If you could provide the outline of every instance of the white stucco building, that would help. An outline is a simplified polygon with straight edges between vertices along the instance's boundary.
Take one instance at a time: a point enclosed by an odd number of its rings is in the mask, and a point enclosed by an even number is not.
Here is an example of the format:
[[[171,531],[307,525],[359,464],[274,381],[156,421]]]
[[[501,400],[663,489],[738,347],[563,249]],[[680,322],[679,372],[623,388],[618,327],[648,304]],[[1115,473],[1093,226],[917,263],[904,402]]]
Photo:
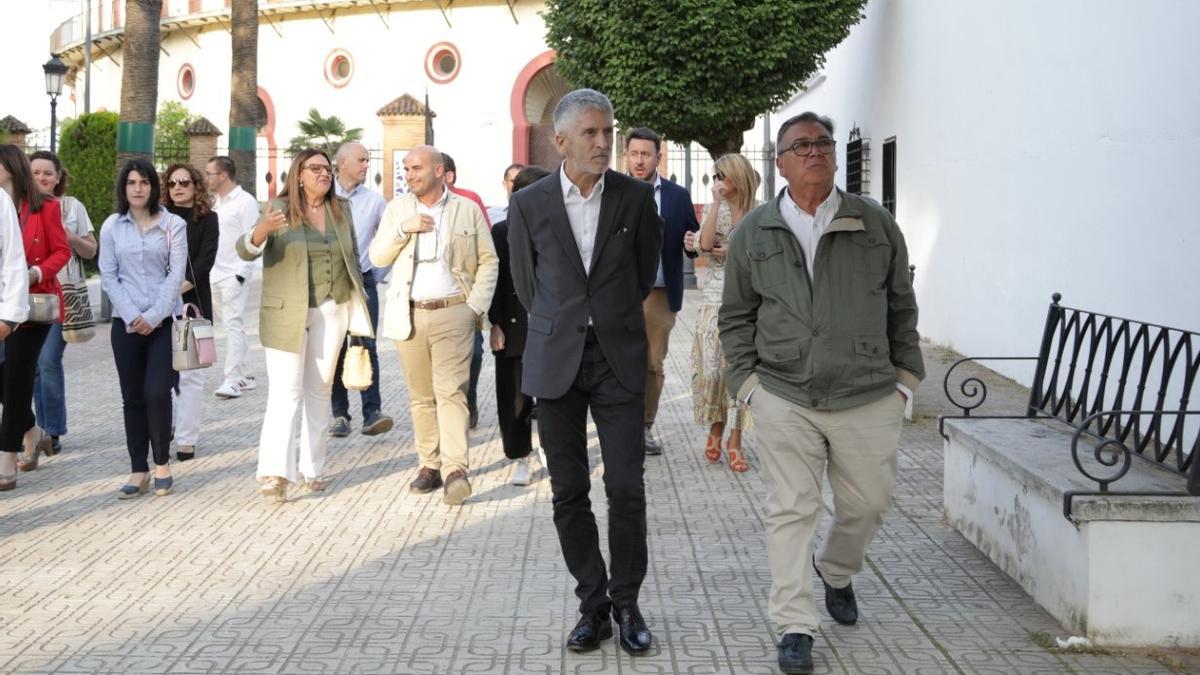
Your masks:
[[[406,93],[422,101],[427,92],[433,112],[436,145],[456,158],[460,185],[478,191],[489,204],[503,201],[502,170],[513,161],[532,161],[553,164],[556,158],[545,122],[565,87],[553,68],[553,54],[545,44],[540,2],[525,0],[477,0],[470,3],[361,0],[259,0],[258,85],[264,120],[258,138],[260,197],[267,195],[264,177],[271,170],[268,157],[278,156],[273,176],[287,169],[285,157],[270,148],[284,149],[311,107],[340,118],[350,127],[362,127],[364,143],[371,148],[383,148],[383,128],[376,111]],[[164,0],[159,71],[159,100],[178,100],[228,132],[231,56],[228,0]],[[124,0],[86,0],[92,4],[92,109],[118,110],[120,101]],[[83,112],[83,14],[64,23],[51,38],[51,49],[72,67],[59,112],[68,117]],[[389,170],[387,166],[372,166],[372,174]],[[382,165],[393,159],[379,152]]]
[[[857,126],[869,141],[868,194],[879,201],[894,200],[895,214],[907,238],[921,310],[921,334],[970,355],[1035,355],[1051,292],[1061,291],[1066,305],[1200,331],[1200,222],[1192,195],[1200,180],[1200,94],[1194,71],[1200,52],[1194,33],[1200,22],[1200,3],[1162,0],[1134,3],[1117,0],[1009,0],[985,4],[955,0],[871,0],[866,17],[833,52],[805,90],[771,118],[772,137],[782,119],[808,109],[835,119],[841,185],[845,186],[848,134]],[[1027,382],[1030,371],[998,362],[993,365]],[[747,145],[762,143],[761,127],[747,134]]]

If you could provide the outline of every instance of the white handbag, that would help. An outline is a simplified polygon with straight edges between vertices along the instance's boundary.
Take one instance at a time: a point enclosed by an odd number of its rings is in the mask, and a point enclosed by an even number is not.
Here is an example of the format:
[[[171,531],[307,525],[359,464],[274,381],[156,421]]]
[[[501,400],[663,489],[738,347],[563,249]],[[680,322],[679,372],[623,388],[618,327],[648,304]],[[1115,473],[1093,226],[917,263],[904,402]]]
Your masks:
[[[182,315],[174,317],[172,328],[172,366],[177,371],[183,371],[209,367],[216,363],[216,354],[214,333],[211,321],[202,317],[199,307],[192,303],[186,303]]]

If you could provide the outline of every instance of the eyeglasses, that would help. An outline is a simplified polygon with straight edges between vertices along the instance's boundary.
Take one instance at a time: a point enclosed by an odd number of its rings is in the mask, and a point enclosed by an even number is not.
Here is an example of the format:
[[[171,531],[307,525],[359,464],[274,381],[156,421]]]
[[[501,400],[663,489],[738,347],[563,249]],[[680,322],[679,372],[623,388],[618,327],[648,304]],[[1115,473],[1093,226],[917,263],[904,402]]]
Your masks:
[[[715,180],[724,182],[726,178],[726,175],[719,171],[714,171],[713,176]]]
[[[798,139],[790,146],[782,149],[778,152],[778,156],[782,156],[789,151],[800,157],[804,157],[809,156],[813,148],[817,149],[819,154],[825,155],[833,153],[837,141],[831,138],[822,138],[817,140]]]
[[[435,227],[429,232],[418,233],[416,242],[415,259],[417,263],[425,263],[436,262],[440,257],[440,232],[442,219],[445,214],[446,204],[442,204]]]
[[[332,167],[326,164],[314,163],[304,164],[304,168],[314,173],[319,175],[324,173],[332,175],[333,171]]]
[[[170,189],[178,186],[184,188],[190,187],[193,183],[193,181],[189,179],[183,179],[177,180],[171,179],[166,182],[166,186]]]

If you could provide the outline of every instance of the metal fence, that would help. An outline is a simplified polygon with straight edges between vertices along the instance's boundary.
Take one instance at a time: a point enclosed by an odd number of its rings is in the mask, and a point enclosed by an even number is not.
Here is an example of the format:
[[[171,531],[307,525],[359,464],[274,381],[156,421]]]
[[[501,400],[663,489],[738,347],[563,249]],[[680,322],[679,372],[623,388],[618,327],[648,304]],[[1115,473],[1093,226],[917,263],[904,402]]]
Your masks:
[[[707,150],[698,144],[684,145],[668,143],[666,151],[667,157],[667,172],[670,179],[688,189],[695,204],[706,204],[711,202],[712,169],[714,161]],[[760,174],[760,184],[757,198],[761,201],[774,195],[775,174],[774,147],[744,146],[740,152]]]

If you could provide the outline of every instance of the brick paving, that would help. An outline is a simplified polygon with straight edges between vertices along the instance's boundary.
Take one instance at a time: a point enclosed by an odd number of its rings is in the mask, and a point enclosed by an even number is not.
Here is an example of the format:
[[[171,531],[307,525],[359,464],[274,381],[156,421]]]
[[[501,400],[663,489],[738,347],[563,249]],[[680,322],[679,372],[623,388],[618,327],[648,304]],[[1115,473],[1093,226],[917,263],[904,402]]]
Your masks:
[[[775,649],[765,612],[769,580],[762,534],[764,489],[751,436],[747,441],[751,471],[740,476],[702,459],[705,431],[691,422],[689,353],[695,292],[690,293],[673,335],[659,425],[667,455],[646,460],[651,566],[640,603],[659,644],[651,655],[633,659],[612,643],[589,655],[566,653],[561,642],[576,618],[573,584],[560,558],[544,471],[530,487],[511,487],[495,421],[494,384],[489,356],[480,382],[481,423],[471,435],[473,497],[461,508],[446,507],[438,495],[412,496],[406,490],[417,469],[398,358],[392,344],[381,345],[384,409],[397,418],[397,428],[382,436],[332,440],[327,471],[333,483],[325,494],[300,494],[283,506],[264,503],[253,479],[265,385],[234,402],[208,399],[197,461],[174,465],[176,489],[171,496],[119,501],[114,497],[127,472],[119,394],[105,325],[95,341],[67,348],[70,429],[64,453],[19,479],[18,489],[0,497],[0,673],[774,673]],[[817,672],[874,675],[909,673],[1155,673],[1200,671],[1193,653],[1068,653],[1044,647],[1065,630],[942,520],[940,443],[935,416],[946,411],[940,379],[953,353],[928,347],[929,377],[918,393],[917,420],[904,429],[896,504],[872,548],[868,568],[854,580],[864,619],[855,627],[825,624],[816,639]],[[992,390],[990,402],[1017,410],[1025,392],[1010,382]],[[599,467],[593,474],[593,502],[604,504]],[[265,384],[260,347],[249,362]],[[219,385],[219,372],[208,375],[209,391]],[[592,433],[593,466],[600,462]]]

